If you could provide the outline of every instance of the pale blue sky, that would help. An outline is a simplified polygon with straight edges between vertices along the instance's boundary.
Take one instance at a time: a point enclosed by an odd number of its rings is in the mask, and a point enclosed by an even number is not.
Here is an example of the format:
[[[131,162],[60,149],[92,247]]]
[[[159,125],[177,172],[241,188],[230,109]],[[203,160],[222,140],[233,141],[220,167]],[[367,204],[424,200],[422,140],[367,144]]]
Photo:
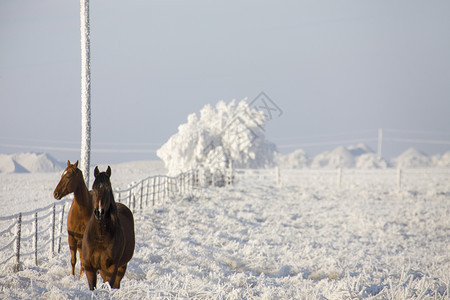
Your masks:
[[[360,139],[376,150],[377,128],[384,128],[383,153],[388,159],[412,146],[429,154],[442,153],[450,149],[450,1],[179,1],[91,0],[92,148],[92,164],[155,158],[154,151],[173,134],[190,113],[197,112],[206,104],[248,97],[250,101],[263,90],[283,111],[283,115],[268,122],[266,128],[267,138],[277,144],[280,151],[285,153],[300,147],[312,155],[320,151],[332,149],[340,144],[356,144]],[[1,0],[0,8],[0,153],[31,151],[48,152],[60,160],[76,160],[79,156],[80,134],[80,58],[79,1],[35,0]],[[428,143],[415,143],[423,139]]]

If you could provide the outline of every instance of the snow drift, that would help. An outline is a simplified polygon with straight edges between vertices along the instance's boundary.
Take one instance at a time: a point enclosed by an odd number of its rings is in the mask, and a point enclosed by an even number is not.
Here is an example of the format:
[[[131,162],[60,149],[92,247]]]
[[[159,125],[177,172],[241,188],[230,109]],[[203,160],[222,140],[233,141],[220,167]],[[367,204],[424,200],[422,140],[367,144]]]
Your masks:
[[[211,171],[222,170],[231,165],[238,168],[262,168],[274,165],[275,145],[265,140],[263,127],[266,120],[264,113],[250,107],[246,102],[246,98],[237,103],[233,100],[228,104],[222,101],[218,102],[215,107],[207,105],[201,109],[199,118],[195,113],[188,116],[187,123],[180,125],[177,132],[157,151],[157,155],[163,160],[170,174],[175,174],[198,167]]]
[[[359,169],[384,169],[389,167],[400,168],[446,168],[450,167],[450,151],[442,155],[435,155],[430,157],[423,153],[415,149],[411,148],[394,158],[389,162],[383,158],[380,158],[371,148],[364,144],[352,146],[340,146],[331,151],[325,151],[311,158],[304,150],[300,149],[296,150],[291,153],[284,155],[276,153],[276,162],[279,167],[287,169],[309,168],[316,169],[356,168]]]
[[[419,168],[430,167],[431,165],[431,159],[427,156],[421,152],[413,148],[410,148],[397,157],[392,160],[393,165],[399,168]]]
[[[442,155],[436,155],[432,157],[432,163],[437,167],[445,167],[450,168],[450,151],[449,151]]]
[[[19,173],[52,172],[59,171],[64,169],[64,164],[58,161],[47,153],[20,153],[16,154],[0,154],[0,173]]]
[[[312,158],[309,157],[303,150],[299,149],[287,155],[277,155],[277,162],[280,167],[285,168],[311,168],[316,169],[323,168],[327,169],[346,168],[372,169],[381,168],[387,168],[389,164],[386,160],[380,158],[366,144],[358,144],[360,145],[346,147],[340,146],[331,151],[326,151],[319,154]]]

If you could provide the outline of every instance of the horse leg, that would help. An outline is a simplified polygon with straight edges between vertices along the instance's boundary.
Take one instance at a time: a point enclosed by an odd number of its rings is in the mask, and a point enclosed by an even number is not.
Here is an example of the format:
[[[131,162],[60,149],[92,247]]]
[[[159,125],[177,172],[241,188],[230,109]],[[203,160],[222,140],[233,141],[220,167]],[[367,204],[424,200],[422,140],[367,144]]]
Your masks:
[[[100,272],[101,278],[102,276],[104,283],[108,282],[111,288],[117,288],[115,287],[115,283],[117,276],[118,270],[115,264],[112,265],[111,265],[105,270],[101,269]]]
[[[84,260],[82,254],[82,239],[79,239],[77,243],[77,248],[79,253],[80,259],[80,270],[79,279],[81,279],[84,271]]]
[[[120,287],[116,287],[115,283],[116,281],[118,270],[117,265],[114,265],[114,268],[113,273],[109,281],[110,286],[113,288],[118,288]]]
[[[72,274],[73,275],[74,275],[75,267],[76,262],[77,242],[74,236],[74,235],[69,232],[68,235],[68,240],[71,256]]]
[[[102,277],[104,283],[108,281],[109,279],[109,275],[107,275],[107,272],[105,272],[100,269],[99,272],[101,276],[101,279]]]
[[[124,265],[118,268],[117,275],[114,284],[113,288],[115,288],[119,289],[120,287],[120,283],[125,274],[127,268],[127,264]]]
[[[94,290],[95,287],[96,289],[97,275],[97,270],[88,266],[85,266],[85,272],[90,290]]]

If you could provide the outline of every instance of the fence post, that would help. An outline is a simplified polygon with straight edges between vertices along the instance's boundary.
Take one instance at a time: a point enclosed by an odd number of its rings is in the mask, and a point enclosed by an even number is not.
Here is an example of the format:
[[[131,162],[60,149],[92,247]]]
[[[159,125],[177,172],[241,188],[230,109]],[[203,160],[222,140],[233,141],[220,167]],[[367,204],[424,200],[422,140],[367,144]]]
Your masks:
[[[37,267],[38,263],[37,253],[38,237],[38,214],[36,211],[34,221],[35,232],[34,239],[35,260],[35,264]]]
[[[206,178],[207,186],[212,186],[213,184],[213,174],[208,168],[208,171],[205,176]]]
[[[180,192],[180,193],[182,196],[185,192],[184,179],[184,175],[182,172],[179,176],[179,182],[180,188],[179,186]]]
[[[141,186],[141,192],[140,203],[139,208],[141,212],[143,208],[142,204],[143,200],[143,186]]]
[[[119,191],[118,196],[118,202],[121,202],[121,194]]]
[[[56,214],[56,205],[53,205],[52,223],[52,233],[51,237],[52,241],[52,248],[51,246],[52,251],[52,255],[54,254],[55,238],[55,230]]]
[[[16,246],[16,265],[14,270],[17,272],[21,270],[20,259],[20,255],[21,237],[21,229],[22,217],[22,213],[19,213],[18,221],[17,226]]]
[[[183,190],[184,175],[180,175],[178,180],[179,182],[179,191],[180,195],[182,195],[187,192],[185,191],[187,190]]]
[[[191,190],[191,175],[190,173],[186,173],[186,179],[187,177],[186,184],[186,190],[187,192],[186,191],[187,195]]]
[[[143,194],[143,189],[144,181],[141,182],[141,187],[140,194],[141,192],[140,201],[140,210],[142,210]]]
[[[189,180],[188,181],[188,187],[189,193],[192,193],[193,189],[193,184],[194,180],[193,179],[193,172],[191,171],[189,171],[188,176]]]
[[[401,189],[402,173],[402,172],[401,168],[398,168],[397,171],[397,188],[400,189]]]
[[[156,205],[155,204],[155,191],[156,177],[153,177],[153,181],[152,196],[152,206]]]
[[[171,177],[166,177],[166,186],[167,194],[167,198],[170,199],[171,193],[170,195],[171,189]]]
[[[132,195],[131,187],[130,189],[128,199],[128,206],[131,210],[131,203],[132,199],[131,201]]]
[[[277,186],[280,187],[281,187],[281,178],[280,169],[277,165],[276,170],[276,178]]]
[[[160,201],[160,190],[161,178],[162,177],[158,176],[158,186],[157,184],[158,190],[158,201]]]
[[[147,179],[146,195],[146,199],[145,204],[146,202],[146,207],[148,207],[148,201],[149,187],[149,179]]]
[[[164,176],[163,179],[162,187],[163,191],[163,200],[165,200],[167,196],[166,193],[167,177]]]
[[[60,220],[60,229],[58,241],[58,253],[60,253],[61,249],[61,242],[63,227],[64,213],[66,204],[63,204],[62,209]]]
[[[171,179],[170,177],[166,177],[166,182],[165,186],[167,198],[169,199],[170,197],[170,189]]]
[[[165,185],[166,190],[166,194],[168,199],[170,198],[170,177],[166,177],[166,187]]]

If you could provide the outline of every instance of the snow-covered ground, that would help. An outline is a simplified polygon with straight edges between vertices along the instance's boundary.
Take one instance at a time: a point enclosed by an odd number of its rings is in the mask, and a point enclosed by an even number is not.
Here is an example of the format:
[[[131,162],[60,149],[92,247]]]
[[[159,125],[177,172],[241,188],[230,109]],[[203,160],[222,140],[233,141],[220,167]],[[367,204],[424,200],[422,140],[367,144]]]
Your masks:
[[[24,258],[24,269],[16,274],[12,269],[14,259],[0,265],[0,298],[5,299],[86,299],[190,298],[263,299],[344,299],[363,298],[386,299],[448,299],[450,282],[450,174],[449,169],[403,170],[401,190],[397,185],[397,172],[391,169],[373,170],[343,170],[340,188],[336,170],[281,170],[281,186],[277,185],[276,172],[272,170],[237,171],[234,186],[222,188],[211,187],[196,190],[193,196],[168,200],[135,213],[136,233],[136,250],[119,290],[111,290],[100,282],[96,291],[89,291],[85,276],[79,279],[70,275],[70,256],[67,243],[64,238],[62,253],[53,255],[41,255],[38,266],[34,266],[32,256]],[[0,174],[0,217],[45,206],[53,202],[51,194],[60,177],[60,171],[50,173]],[[165,170],[160,162],[135,162],[112,166],[112,183],[115,189],[124,189],[131,183],[153,174],[163,174]],[[0,260],[6,255],[1,251]]]

